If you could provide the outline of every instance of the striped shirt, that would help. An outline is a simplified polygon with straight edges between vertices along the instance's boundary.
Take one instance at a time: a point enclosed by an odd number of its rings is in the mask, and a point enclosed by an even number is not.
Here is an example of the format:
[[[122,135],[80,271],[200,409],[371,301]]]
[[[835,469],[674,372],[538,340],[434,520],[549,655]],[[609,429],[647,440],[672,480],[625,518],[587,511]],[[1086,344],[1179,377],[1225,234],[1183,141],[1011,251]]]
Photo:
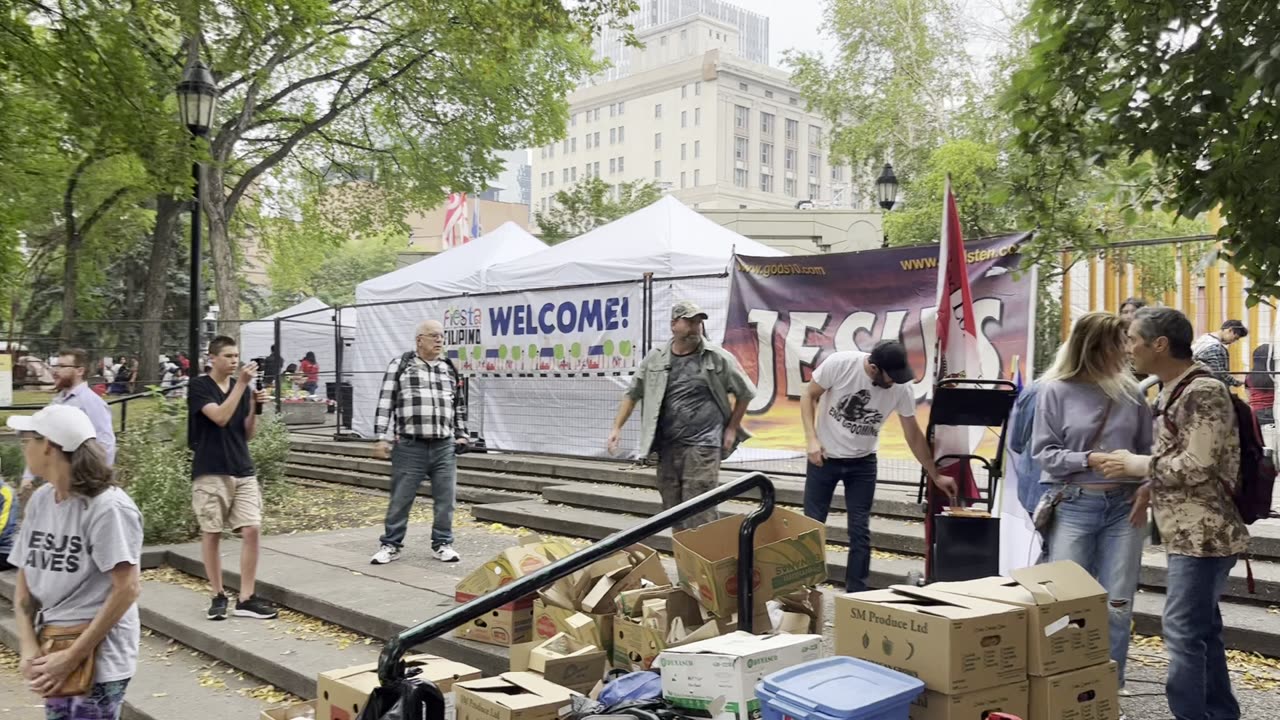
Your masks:
[[[1229,386],[1236,386],[1242,384],[1239,380],[1230,375],[1230,362],[1227,348],[1215,334],[1209,333],[1200,337],[1193,345],[1193,359],[1204,365],[1220,380],[1224,382]]]
[[[415,353],[410,358],[398,357],[391,361],[385,373],[378,402],[374,428],[375,437],[389,441],[398,436],[426,439],[467,438],[465,399],[461,390],[461,381],[448,361],[443,358],[430,361],[424,360]]]

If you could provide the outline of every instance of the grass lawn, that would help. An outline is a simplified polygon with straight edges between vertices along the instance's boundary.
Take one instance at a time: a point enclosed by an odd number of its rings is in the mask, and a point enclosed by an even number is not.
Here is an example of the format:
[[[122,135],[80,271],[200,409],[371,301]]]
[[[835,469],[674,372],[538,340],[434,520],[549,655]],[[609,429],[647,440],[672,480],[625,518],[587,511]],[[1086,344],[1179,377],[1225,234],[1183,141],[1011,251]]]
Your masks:
[[[155,398],[138,398],[128,402],[128,422],[132,423],[158,410],[163,402],[185,402],[181,399],[165,401]],[[14,405],[20,406],[29,405],[42,407],[50,402],[53,393],[49,391],[23,389],[14,391]],[[121,416],[123,408],[123,403],[110,404],[113,420],[113,426],[118,433],[121,429]],[[0,410],[0,428],[9,415],[20,414],[30,414],[33,410]],[[109,403],[114,399],[109,395],[106,399]]]

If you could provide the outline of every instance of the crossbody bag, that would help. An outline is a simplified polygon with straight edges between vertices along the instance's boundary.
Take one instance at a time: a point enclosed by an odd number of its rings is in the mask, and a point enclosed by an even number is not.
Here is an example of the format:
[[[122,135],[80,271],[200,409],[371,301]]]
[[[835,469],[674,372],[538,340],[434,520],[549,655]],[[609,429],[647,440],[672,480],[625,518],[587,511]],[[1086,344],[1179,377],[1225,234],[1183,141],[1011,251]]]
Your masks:
[[[1033,525],[1040,534],[1046,537],[1056,515],[1056,508],[1065,499],[1066,486],[1071,483],[1064,483],[1063,487],[1054,492],[1046,493],[1042,495],[1036,506],[1032,516]],[[1087,446],[1089,452],[1095,450],[1107,423],[1113,407],[1113,401],[1109,397],[1102,420],[1097,426]]]

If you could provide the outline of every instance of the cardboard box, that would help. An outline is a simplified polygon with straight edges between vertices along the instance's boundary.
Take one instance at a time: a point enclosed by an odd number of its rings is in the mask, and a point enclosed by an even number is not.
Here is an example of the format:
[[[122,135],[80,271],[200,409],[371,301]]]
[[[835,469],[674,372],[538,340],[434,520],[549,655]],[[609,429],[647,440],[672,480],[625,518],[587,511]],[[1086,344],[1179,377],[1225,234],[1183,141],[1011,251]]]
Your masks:
[[[824,627],[824,594],[818,589],[805,589],[782,596],[770,601],[767,621],[772,625],[772,631],[776,633],[799,634],[822,634]],[[763,619],[757,617],[752,629],[757,632],[764,631]],[[773,609],[776,602],[777,612]]]
[[[557,720],[561,708],[569,704],[573,691],[551,682],[532,672],[508,672],[496,677],[459,683],[454,687],[457,698],[457,720]]]
[[[991,712],[1003,712],[1018,718],[1028,719],[1029,693],[1029,682],[1025,680],[1018,683],[953,695],[947,695],[926,689],[909,707],[909,720],[985,720]]]
[[[1009,684],[1026,679],[1027,611],[1023,608],[912,586],[894,586],[890,589],[849,594],[836,597],[835,653],[865,659],[922,679],[928,689],[947,694],[956,694]]]
[[[536,539],[532,542],[504,550],[461,580],[456,587],[455,599],[460,605],[493,591],[572,553],[574,549],[562,541],[546,541]],[[503,646],[508,646],[533,640],[533,595],[499,606],[488,614],[459,627],[455,632],[457,636],[476,641]]]
[[[1104,663],[1109,659],[1109,619],[1106,590],[1082,567],[1070,560],[1034,566],[1012,571],[1011,578],[995,577],[963,582],[932,584],[932,588],[1028,608],[1028,675],[1044,677]]]
[[[1110,662],[1045,678],[1035,677],[1030,678],[1030,699],[1028,720],[1119,720],[1117,663]]]
[[[535,638],[542,640],[549,639],[560,633],[566,634],[583,643],[595,645],[607,652],[612,652],[614,614],[589,614],[549,604],[546,600],[539,598],[533,602],[533,625]]]
[[[309,700],[293,704],[266,709],[261,712],[259,720],[313,720],[316,716],[318,700]]]
[[[583,694],[588,694],[596,684],[602,680],[609,666],[609,655],[597,646],[579,642],[568,635],[562,633],[544,641],[521,644],[511,648],[511,668],[513,672],[525,671],[534,672],[554,683]]]
[[[659,654],[668,648],[678,646],[716,637],[732,630],[733,625],[727,621],[715,619],[704,620],[700,606],[692,596],[680,589],[665,588],[652,591],[654,597],[664,599],[668,626],[660,627],[645,625],[642,617],[635,617],[619,614],[614,620],[613,666],[618,669],[633,671],[649,670]]]
[[[355,720],[370,695],[379,685],[376,662],[353,667],[319,673],[317,684],[316,720]],[[471,666],[444,659],[434,655],[420,654],[405,657],[406,668],[421,668],[421,676],[435,683],[445,695],[447,717],[453,718],[453,697],[450,693],[455,683],[481,677],[481,671]]]
[[[754,635],[743,632],[736,632],[723,636],[665,650],[656,661],[661,670],[663,697],[674,706],[690,711],[690,717],[709,717],[713,720],[750,720],[761,717],[760,704],[756,697],[756,684],[764,676],[807,661],[819,659],[823,654],[823,639],[821,635]]]
[[[805,586],[815,586],[827,580],[825,524],[791,511],[776,507],[770,518],[756,529],[752,584],[755,604],[762,608],[765,601]],[[737,575],[738,537],[744,515],[734,515],[693,529],[677,532],[672,539],[680,584],[714,614],[726,618],[737,611],[739,579]]]

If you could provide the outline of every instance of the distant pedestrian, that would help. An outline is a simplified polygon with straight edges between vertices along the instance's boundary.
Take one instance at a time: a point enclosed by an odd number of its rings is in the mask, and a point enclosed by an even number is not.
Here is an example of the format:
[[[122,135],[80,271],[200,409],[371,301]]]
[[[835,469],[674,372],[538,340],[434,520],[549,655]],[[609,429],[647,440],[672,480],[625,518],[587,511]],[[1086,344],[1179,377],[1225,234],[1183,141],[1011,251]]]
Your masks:
[[[201,530],[204,568],[214,594],[206,616],[211,620],[225,620],[229,602],[223,588],[222,566],[219,546],[223,531],[238,532],[241,538],[239,598],[232,613],[237,616],[267,619],[277,617],[278,611],[272,604],[255,595],[262,511],[262,496],[248,444],[256,432],[257,415],[252,406],[268,402],[268,392],[252,390],[259,369],[251,362],[241,368],[237,343],[230,337],[216,336],[209,345],[210,373],[193,379],[188,391],[189,445],[192,451],[192,506]]]
[[[139,566],[143,536],[141,514],[131,498],[114,484],[112,470],[96,437],[94,425],[80,408],[55,404],[30,416],[11,416],[6,424],[20,433],[26,465],[48,482],[34,493],[8,563],[17,567],[14,609],[21,673],[33,691],[45,697],[46,718],[62,720],[119,719],[126,688],[136,672],[141,628],[136,602],[140,592]]]
[[[80,409],[88,416],[94,427],[96,441],[103,451],[108,467],[114,466],[116,438],[113,428],[113,419],[109,405],[85,382],[90,363],[87,351],[77,348],[68,348],[60,351],[53,368],[55,394],[51,400],[51,405],[66,405]],[[24,494],[28,491],[37,475],[28,468],[23,474],[20,489]]]
[[[314,352],[308,351],[301,361],[300,370],[304,377],[301,388],[309,393],[314,393],[318,387],[320,369]]]
[[[1249,332],[1245,325],[1239,320],[1226,320],[1219,331],[1202,335],[1192,345],[1192,359],[1208,368],[1219,379],[1231,387],[1242,386],[1242,382],[1230,374],[1230,362],[1227,347],[1248,336]]]
[[[1128,329],[1135,368],[1158,377],[1163,386],[1155,407],[1155,442],[1151,455],[1119,451],[1098,459],[1108,479],[1146,477],[1156,520],[1167,550],[1166,590],[1161,630],[1170,658],[1165,692],[1174,720],[1236,720],[1241,717],[1239,705],[1233,694],[1224,645],[1222,615],[1219,604],[1231,570],[1249,546],[1249,533],[1232,499],[1239,482],[1241,455],[1237,417],[1228,390],[1192,359],[1192,325],[1182,313],[1170,308],[1143,308]]]
[[[1119,309],[1118,316],[1126,325],[1131,322],[1134,316],[1139,309],[1146,307],[1148,303],[1145,299],[1138,297],[1130,297],[1123,302]]]
[[[1253,352],[1251,373],[1245,382],[1248,393],[1248,401],[1261,425],[1274,424],[1275,378],[1276,364],[1272,354],[1272,344],[1262,343]]]
[[[610,453],[618,453],[622,429],[637,403],[643,401],[640,440],[641,455],[656,451],[659,458],[657,481],[663,507],[669,509],[719,486],[720,463],[748,436],[740,423],[756,390],[733,355],[704,338],[703,326],[708,315],[689,300],[676,301],[671,310],[671,341],[651,351],[638,368],[617,412],[607,446]],[[677,527],[690,529],[714,520],[719,516],[713,509],[684,520]]]
[[[377,407],[374,431],[376,438],[375,457],[391,460],[392,488],[379,549],[371,558],[371,564],[387,564],[399,558],[406,534],[409,516],[419,486],[424,479],[430,481],[434,512],[431,540],[432,555],[436,560],[451,563],[462,559],[454,548],[453,521],[456,492],[456,453],[470,442],[466,422],[467,409],[459,375],[452,361],[445,354],[443,325],[434,320],[426,320],[418,326],[415,337],[416,348],[392,360],[385,373]]]

